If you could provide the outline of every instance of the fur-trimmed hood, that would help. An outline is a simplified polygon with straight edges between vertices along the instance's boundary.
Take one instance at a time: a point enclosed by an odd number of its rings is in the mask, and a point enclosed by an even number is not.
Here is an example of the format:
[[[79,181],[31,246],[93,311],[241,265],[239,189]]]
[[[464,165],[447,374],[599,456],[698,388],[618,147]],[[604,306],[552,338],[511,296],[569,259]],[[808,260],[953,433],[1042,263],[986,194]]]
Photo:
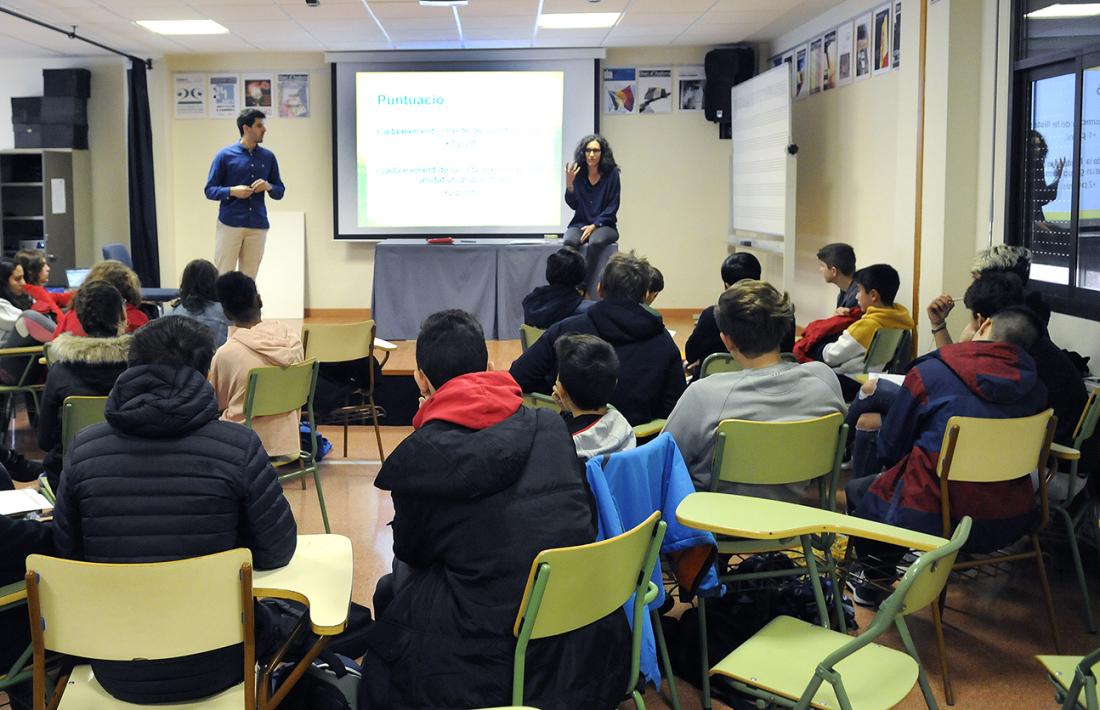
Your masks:
[[[115,337],[83,337],[68,333],[61,333],[49,345],[50,357],[53,362],[60,362],[99,365],[126,363],[132,336],[128,334]]]

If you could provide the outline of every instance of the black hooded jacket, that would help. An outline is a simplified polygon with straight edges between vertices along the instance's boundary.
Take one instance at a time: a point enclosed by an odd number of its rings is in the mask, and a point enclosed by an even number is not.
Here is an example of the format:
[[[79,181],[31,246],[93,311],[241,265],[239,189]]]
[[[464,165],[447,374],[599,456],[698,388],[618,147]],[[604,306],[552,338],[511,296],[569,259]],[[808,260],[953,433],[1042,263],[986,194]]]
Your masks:
[[[524,323],[539,328],[544,329],[577,313],[583,301],[583,297],[576,288],[564,285],[544,285],[536,288],[523,299]]]
[[[59,487],[54,515],[54,544],[60,556],[102,563],[141,563],[167,561],[205,555],[240,547],[250,548],[255,569],[271,569],[287,564],[295,551],[297,530],[294,518],[257,434],[242,425],[220,421],[212,387],[197,370],[160,365],[130,367],[120,375],[106,403],[106,423],[91,426],[78,433]],[[124,663],[92,662],[96,678],[114,697],[136,703],[169,702],[197,698],[241,681],[241,646],[178,659]]]
[[[370,629],[359,706],[373,708],[468,708],[510,704],[515,643],[513,627],[532,562],[542,549],[592,543],[596,532],[594,508],[570,437],[560,417],[550,411],[522,408],[519,389],[505,372],[471,373],[451,380],[428,399],[413,424],[419,428],[387,457],[375,485],[392,493],[394,556],[413,570]],[[531,642],[527,654],[524,703],[547,710],[613,708],[625,693],[630,643],[625,614],[619,609],[595,624],[564,635]]]
[[[594,304],[587,312],[563,320],[548,329],[511,367],[510,372],[525,392],[551,393],[557,370],[554,343],[559,336],[574,333],[596,335],[612,345],[620,361],[618,382],[609,402],[634,426],[668,416],[687,386],[679,350],[660,318],[629,299],[606,299]]]

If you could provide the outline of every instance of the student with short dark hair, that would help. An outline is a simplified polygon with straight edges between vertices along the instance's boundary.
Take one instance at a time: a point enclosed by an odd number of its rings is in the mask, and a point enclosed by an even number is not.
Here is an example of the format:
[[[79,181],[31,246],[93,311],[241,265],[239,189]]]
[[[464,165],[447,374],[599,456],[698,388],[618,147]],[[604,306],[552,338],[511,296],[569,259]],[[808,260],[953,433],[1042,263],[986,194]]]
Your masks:
[[[688,373],[693,381],[699,377],[702,363],[708,355],[729,352],[722,340],[715,316],[715,306],[711,305],[702,311],[694,328],[685,345],[685,357]],[[725,289],[745,279],[760,280],[762,272],[760,263],[754,255],[746,252],[736,252],[726,257],[721,266],[721,276]],[[781,344],[781,352],[791,352],[794,345],[795,322],[792,314],[789,334]]]
[[[413,422],[414,431],[386,458],[374,485],[392,494],[395,573],[380,580],[379,589],[388,588],[386,601],[376,596],[376,621],[368,633],[364,674],[359,693],[360,707],[467,708],[509,704],[512,692],[512,665],[516,644],[512,629],[533,559],[544,549],[589,543],[595,539],[594,512],[573,444],[561,418],[550,410],[523,407],[520,388],[507,372],[492,371],[480,324],[466,312],[454,310],[433,314],[424,321],[417,339],[414,377],[423,400]],[[549,708],[615,707],[626,684],[629,639],[625,616],[618,608],[592,626],[534,643],[527,655],[525,701],[533,706]]]
[[[586,269],[584,257],[576,250],[570,247],[564,247],[548,256],[546,265],[545,276],[547,284],[536,288],[523,299],[524,323],[539,328],[546,329],[555,323],[585,310],[592,304],[584,299],[585,295]]]
[[[204,259],[194,259],[185,266],[180,280],[179,295],[168,315],[175,315],[193,318],[202,322],[210,328],[213,334],[215,348],[219,348],[226,342],[228,335],[228,321],[218,300],[215,285],[219,273],[214,264]]]
[[[558,374],[553,393],[555,401],[560,405],[579,457],[584,460],[598,456],[635,448],[636,439],[629,422],[616,410],[607,405],[617,383],[619,366],[618,359],[612,346],[596,336],[578,334],[562,336],[555,343],[555,353],[558,364]]]
[[[716,313],[722,341],[743,370],[711,375],[690,385],[669,417],[665,429],[678,444],[697,490],[709,490],[713,476],[712,465],[716,427],[724,419],[745,419],[757,421],[783,421],[814,418],[846,410],[836,374],[822,363],[797,364],[785,361],[780,356],[780,345],[788,333],[794,310],[789,297],[766,282],[744,279],[729,287],[719,298]],[[721,484],[720,489],[729,492],[799,502],[808,484],[774,486]]]
[[[836,341],[825,346],[822,351],[822,360],[840,374],[854,374],[862,371],[863,361],[876,331],[885,328],[912,330],[914,324],[906,308],[893,302],[900,286],[900,277],[894,268],[886,264],[875,264],[859,270],[852,276],[857,288],[858,305],[862,311],[862,316],[845,330]]]
[[[568,318],[553,325],[512,365],[510,371],[525,392],[551,393],[556,378],[557,364],[553,345],[559,336],[572,333],[596,335],[612,345],[620,362],[619,382],[609,402],[634,426],[668,416],[686,385],[679,350],[659,317],[649,312],[641,305],[651,282],[650,267],[644,259],[620,252],[609,259],[598,288],[602,300],[593,304],[587,312]]]
[[[663,275],[661,271],[655,267],[651,265],[651,275],[650,282],[644,300],[644,304],[652,308],[652,304],[660,293],[664,290],[665,284]]]
[[[853,278],[856,271],[856,258],[854,250],[851,246],[845,243],[831,243],[821,248],[816,255],[819,262],[818,267],[826,283],[837,285],[839,292],[836,303],[836,315],[844,315],[858,305],[856,285]]]
[[[87,334],[84,338],[71,333],[60,334],[50,344],[50,365],[39,411],[37,438],[39,448],[47,453],[42,463],[53,491],[57,491],[62,471],[62,431],[61,420],[65,398],[72,396],[108,396],[119,375],[126,369],[131,336],[125,333],[125,305],[122,295],[107,281],[96,281],[82,287],[75,298],[74,309]]]
[[[206,379],[214,349],[208,327],[188,318],[159,318],[139,330],[131,340],[127,369],[118,377],[105,406],[106,421],[83,429],[76,437],[61,481],[54,511],[54,542],[59,556],[99,563],[142,563],[168,561],[211,554],[239,547],[250,548],[255,569],[271,569],[287,564],[296,548],[297,530],[293,515],[256,433],[236,424],[220,421],[213,391]],[[96,680],[115,698],[136,704],[177,703],[209,696],[242,681],[242,648],[239,644],[211,652],[157,661],[91,661]]]
[[[1035,315],[1022,306],[1009,306],[980,322],[971,341],[944,346],[915,361],[906,375],[899,394],[883,420],[877,443],[878,458],[889,467],[885,472],[852,480],[846,488],[849,509],[857,516],[931,534],[942,533],[941,484],[937,468],[947,422],[953,415],[992,419],[1025,417],[1042,410],[1046,395],[1032,359],[1026,352],[1040,336],[1042,327]],[[1036,501],[1029,475],[1001,483],[948,483],[952,514],[958,518],[969,514],[974,522],[965,550],[986,553],[1018,540],[1032,524]],[[891,580],[902,551],[897,547],[856,542],[868,577]],[[857,582],[857,601],[875,603],[873,591]],[[869,563],[868,554],[878,558]]]
[[[235,271],[221,275],[215,283],[217,295],[226,316],[235,327],[224,344],[215,353],[210,371],[210,381],[214,388],[223,421],[244,423],[244,409],[249,373],[252,368],[271,366],[285,367],[304,361],[304,348],[296,331],[280,321],[264,321],[261,316],[262,302],[253,279],[244,273]],[[252,426],[259,435],[269,456],[297,456],[301,450],[299,430],[299,412],[293,411],[285,414],[257,417],[252,420]]]

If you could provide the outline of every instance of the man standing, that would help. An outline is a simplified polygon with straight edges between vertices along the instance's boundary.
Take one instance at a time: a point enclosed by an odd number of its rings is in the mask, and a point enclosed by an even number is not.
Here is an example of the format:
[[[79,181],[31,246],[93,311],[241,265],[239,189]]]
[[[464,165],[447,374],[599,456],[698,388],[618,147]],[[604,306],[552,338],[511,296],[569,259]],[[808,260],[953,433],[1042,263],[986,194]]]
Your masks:
[[[213,161],[205,188],[206,198],[220,202],[214,260],[220,274],[239,269],[255,279],[262,258],[269,225],[264,197],[269,191],[273,199],[281,200],[285,192],[274,153],[260,146],[266,132],[264,112],[253,108],[243,110],[236,120],[241,137],[239,141],[219,151]]]

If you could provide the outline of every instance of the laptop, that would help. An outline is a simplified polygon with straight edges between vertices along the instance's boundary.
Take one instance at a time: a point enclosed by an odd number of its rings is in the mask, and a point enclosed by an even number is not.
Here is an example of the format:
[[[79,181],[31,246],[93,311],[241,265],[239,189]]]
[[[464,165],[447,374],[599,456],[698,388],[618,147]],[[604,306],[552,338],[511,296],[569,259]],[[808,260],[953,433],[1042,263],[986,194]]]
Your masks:
[[[82,284],[90,271],[89,267],[82,269],[66,269],[66,273],[67,283],[69,288],[79,288]]]

